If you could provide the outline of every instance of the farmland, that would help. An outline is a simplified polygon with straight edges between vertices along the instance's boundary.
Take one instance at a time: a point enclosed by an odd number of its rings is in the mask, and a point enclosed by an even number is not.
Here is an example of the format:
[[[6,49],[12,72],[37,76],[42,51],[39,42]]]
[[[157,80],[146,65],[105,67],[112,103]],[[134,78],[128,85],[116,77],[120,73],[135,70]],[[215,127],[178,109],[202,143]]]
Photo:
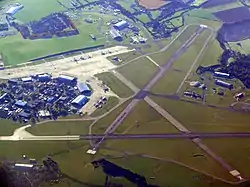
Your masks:
[[[239,8],[235,8],[228,10],[221,11],[213,13],[213,15],[222,21],[226,23],[232,23],[241,21],[246,20],[247,20],[249,19],[248,15],[249,17],[249,9],[246,7],[237,7]]]

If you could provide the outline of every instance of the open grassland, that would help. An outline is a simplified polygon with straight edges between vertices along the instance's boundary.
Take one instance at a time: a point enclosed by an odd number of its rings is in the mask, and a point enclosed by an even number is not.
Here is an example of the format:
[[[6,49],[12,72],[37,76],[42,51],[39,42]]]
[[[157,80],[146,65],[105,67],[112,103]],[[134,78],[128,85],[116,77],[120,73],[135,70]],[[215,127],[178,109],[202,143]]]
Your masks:
[[[213,20],[218,21],[218,19],[210,12],[205,9],[199,8],[201,9],[194,9],[188,12],[188,15],[192,17],[196,17],[209,20]]]
[[[48,15],[55,12],[65,11],[66,9],[61,6],[56,2],[58,1],[45,0],[41,1],[25,0],[20,0],[16,2],[23,4],[24,6],[25,7],[14,16],[19,20],[23,22],[27,22],[35,20],[39,20],[39,19]]]
[[[50,153],[58,163],[62,172],[70,178],[64,180],[56,186],[65,187],[70,184],[75,187],[86,186],[103,186],[106,177],[101,168],[95,170],[90,162],[95,159],[105,157],[112,162],[139,174],[144,175],[150,184],[154,184],[162,186],[173,185],[178,187],[182,187],[184,185],[188,187],[192,187],[196,185],[202,185],[202,187],[208,187],[212,185],[214,187],[230,187],[232,186],[218,181],[182,166],[170,162],[158,161],[153,159],[143,158],[139,156],[125,156],[121,153],[102,149],[94,156],[87,155],[86,152],[89,146],[86,141],[76,142],[46,142],[0,142],[0,146],[1,150],[6,150],[0,152],[0,158],[3,159],[7,158],[10,159],[20,159],[23,154],[24,154],[31,158],[41,159],[45,157]],[[120,178],[112,178],[111,181],[115,183],[119,183],[129,187],[132,184]],[[183,180],[178,180],[181,174]],[[150,179],[151,176],[155,179]],[[198,158],[197,161],[202,159]]]
[[[161,139],[153,140],[141,139],[136,140],[106,140],[105,146],[122,151],[133,152],[131,153],[150,155],[155,157],[177,161],[196,169],[215,175],[215,176],[230,180],[234,180],[227,171],[223,169],[220,165],[209,156],[207,155],[190,140],[185,140],[171,139],[167,140]],[[197,157],[193,155],[202,155]]]
[[[234,138],[227,138],[223,139],[205,139],[204,142],[217,153],[220,155],[229,163],[242,173],[243,177],[249,178],[250,168],[248,167],[250,164],[250,159],[249,161],[250,153],[250,139],[248,138],[238,138],[240,139]]]
[[[190,130],[194,132],[250,132],[250,128],[249,121],[250,119],[248,114],[244,114],[242,113],[219,109],[208,107],[204,105],[198,105],[181,101],[172,100],[160,97],[152,97],[153,100],[161,106],[167,111],[174,117]]]
[[[116,97],[109,97],[109,98],[106,104],[105,104],[101,107],[103,108],[97,109],[90,115],[93,117],[97,117],[102,115],[108,112],[113,108],[119,104],[119,99]]]
[[[151,90],[155,93],[175,93],[182,82],[195,61],[198,55],[205,43],[207,39],[211,33],[212,32],[208,30],[204,30],[202,34],[198,36],[198,37],[184,54],[181,56],[179,58],[173,65],[169,71],[164,76]],[[167,59],[165,60],[167,61],[171,58]],[[197,68],[198,64],[196,64]]]
[[[103,73],[95,75],[98,79],[103,81],[112,91],[120,97],[122,98],[126,98],[131,96],[132,94],[133,96],[133,91],[117,78],[114,74],[110,72],[107,72]]]
[[[199,186],[206,187],[219,185],[221,187],[231,187],[231,185],[223,183],[194,171],[173,163],[155,160],[138,156],[124,156],[123,154],[113,151],[104,150],[100,150],[99,155],[92,157],[85,154],[86,148],[88,147],[82,147],[82,148],[71,150],[55,157],[54,158],[60,165],[62,171],[76,182],[66,180],[65,183],[68,184],[73,184],[73,186],[91,186],[96,185],[103,186],[104,184],[106,175],[103,172],[101,168],[95,169],[93,167],[90,163],[91,160],[104,156],[109,160],[122,167],[130,170],[143,176],[145,176],[148,183],[160,186],[166,186],[171,185],[181,187],[184,185],[188,187]],[[133,184],[129,182],[122,178],[110,178],[111,183],[121,184],[124,186],[133,186]],[[178,180],[181,174],[183,180]],[[63,182],[59,186],[61,187],[65,185],[66,186]]]
[[[5,120],[1,119],[0,122],[0,136],[5,136],[12,135],[15,129],[19,128],[20,126],[21,128],[21,125],[10,120]]]
[[[127,133],[132,134],[163,133],[176,133],[178,132],[169,122],[150,106],[144,101],[140,101],[130,114],[128,116],[115,131],[116,133],[120,133],[124,134]]]
[[[157,71],[158,69],[158,67],[146,58],[144,57],[137,60],[119,68],[116,70],[120,73],[126,78],[136,85],[138,88],[142,88],[153,76]]]
[[[193,34],[198,28],[198,26],[189,26],[172,44],[168,47],[166,51],[159,53],[157,53],[155,54],[149,56],[154,60],[160,65],[164,65],[171,56],[187,41]]]
[[[9,37],[1,39],[0,46],[0,51],[2,52],[5,63],[6,66],[10,65],[12,66],[21,63],[23,63],[35,58],[52,54],[66,51],[76,49],[93,46],[102,44],[106,41],[103,39],[94,42],[89,36],[90,33],[94,34],[98,34],[95,24],[82,23],[77,27],[81,33],[79,35],[75,36],[60,38],[55,37],[51,39],[45,40],[25,40],[19,35]]]
[[[235,42],[229,42],[229,45],[232,50],[237,51],[243,54],[249,54],[250,52],[250,39],[246,39],[246,40]]]
[[[81,120],[83,121],[58,121],[48,122],[40,124],[35,125],[25,130],[35,135],[52,135],[50,136],[56,135],[60,136],[61,135],[73,135],[88,134],[89,126],[93,121],[87,121]]]

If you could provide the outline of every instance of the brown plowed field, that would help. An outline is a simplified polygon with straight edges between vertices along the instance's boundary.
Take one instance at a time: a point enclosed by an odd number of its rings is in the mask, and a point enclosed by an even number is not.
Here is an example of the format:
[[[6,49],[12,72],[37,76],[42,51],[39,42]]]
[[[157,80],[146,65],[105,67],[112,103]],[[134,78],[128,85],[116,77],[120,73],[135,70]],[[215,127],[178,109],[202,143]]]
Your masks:
[[[168,3],[166,0],[138,0],[139,4],[143,6],[148,9],[155,9],[159,8],[164,5]]]

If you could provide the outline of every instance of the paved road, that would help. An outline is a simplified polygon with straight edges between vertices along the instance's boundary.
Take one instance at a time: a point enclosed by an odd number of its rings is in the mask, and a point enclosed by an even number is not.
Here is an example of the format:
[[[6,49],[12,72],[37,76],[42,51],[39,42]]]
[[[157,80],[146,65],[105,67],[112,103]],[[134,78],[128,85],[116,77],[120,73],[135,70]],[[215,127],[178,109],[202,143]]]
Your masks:
[[[163,66],[162,67],[142,90],[143,91],[147,91],[151,89],[164,75],[166,72],[173,64],[188,48],[201,33],[204,29],[200,27],[197,31],[197,32],[192,35],[181,47],[180,49],[176,51],[167,63]],[[135,98],[135,99],[132,100],[128,105],[113,122],[110,126],[106,129],[105,134],[101,140],[97,142],[93,148],[93,150],[96,150],[101,144],[109,134],[113,133],[115,130],[124,120],[130,113],[134,108],[140,100]]]

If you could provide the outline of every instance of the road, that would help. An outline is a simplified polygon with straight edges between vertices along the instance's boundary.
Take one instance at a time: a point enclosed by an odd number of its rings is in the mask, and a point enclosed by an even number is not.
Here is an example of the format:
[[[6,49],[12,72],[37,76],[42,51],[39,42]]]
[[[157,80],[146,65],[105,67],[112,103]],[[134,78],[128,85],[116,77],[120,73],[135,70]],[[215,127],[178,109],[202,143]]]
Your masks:
[[[162,66],[162,67],[155,75],[144,87],[142,90],[143,91],[148,91],[164,76],[166,72],[173,64],[188,48],[201,33],[203,30],[204,29],[200,27],[197,31],[197,32],[192,35],[181,47],[181,48],[176,51],[166,64]],[[130,113],[138,103],[141,100],[134,98],[128,105],[118,116],[111,124],[106,130],[104,134],[105,134],[100,141],[98,141],[92,149],[94,150],[98,149],[98,148],[105,139],[109,134],[114,132],[118,127]]]

